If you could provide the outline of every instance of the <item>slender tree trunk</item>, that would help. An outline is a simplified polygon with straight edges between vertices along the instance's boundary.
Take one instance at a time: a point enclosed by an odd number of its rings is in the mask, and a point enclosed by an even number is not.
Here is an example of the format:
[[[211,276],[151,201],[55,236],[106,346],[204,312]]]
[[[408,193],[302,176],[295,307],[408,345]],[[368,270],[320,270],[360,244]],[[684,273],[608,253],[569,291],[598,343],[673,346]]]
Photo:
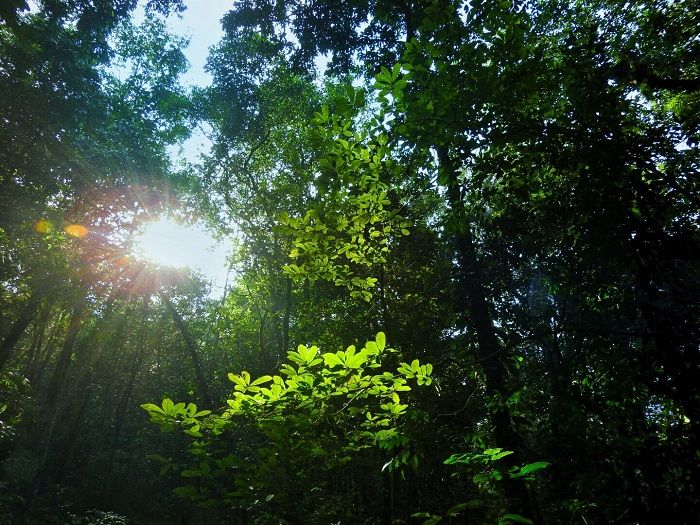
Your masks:
[[[128,380],[117,405],[115,421],[115,425],[112,438],[113,450],[117,447],[124,421],[127,408],[137,381],[138,374],[145,358],[147,345],[146,346],[145,341],[147,330],[147,324],[144,320],[141,329],[137,337],[136,344],[138,349],[136,358],[130,371]],[[145,319],[147,314],[148,304],[144,304],[142,317]]]
[[[215,320],[213,326],[215,330],[214,340],[212,346],[212,355],[218,356],[218,352],[221,335],[220,323],[221,317],[221,313],[228,297],[229,287],[229,277],[233,267],[229,267],[227,271],[222,297],[216,312]]]
[[[289,349],[289,334],[292,299],[292,283],[290,278],[286,276],[285,302],[285,306],[283,319],[282,346],[280,356],[284,356]]]
[[[385,469],[382,473],[382,512],[381,525],[392,525],[394,522],[394,473],[389,469]]]
[[[86,298],[82,297],[72,308],[71,317],[61,351],[59,355],[51,382],[47,391],[46,398],[48,402],[47,406],[54,408],[58,405],[59,398],[62,393],[71,363],[71,358],[82,323],[85,314]]]
[[[191,357],[201,394],[206,404],[210,408],[214,407],[209,393],[207,383],[203,372],[203,368],[194,342],[184,321],[177,311],[175,307],[168,297],[162,295],[163,300],[182,336],[185,342],[187,350]]]
[[[112,493],[114,464],[114,457],[116,452],[119,447],[119,442],[124,424],[129,403],[133,395],[134,388],[137,382],[138,374],[141,369],[146,353],[147,346],[145,342],[148,324],[145,320],[150,302],[146,301],[143,306],[141,318],[142,325],[136,340],[136,346],[138,349],[136,358],[130,371],[127,383],[117,403],[113,429],[111,437],[111,443],[109,447],[109,454],[103,488],[103,497]]]
[[[507,375],[503,360],[506,356],[503,348],[497,337],[483,283],[483,277],[474,244],[470,225],[466,223],[462,194],[455,167],[445,147],[437,147],[440,168],[444,171],[448,181],[447,193],[456,232],[454,239],[458,255],[462,293],[459,298],[460,306],[467,309],[477,336],[478,348],[478,357],[485,375],[485,394],[498,400],[491,414],[496,446],[515,452],[502,460],[504,465],[511,466],[522,460],[520,441],[512,423],[505,401],[509,395],[506,381]],[[533,518],[533,510],[526,487],[522,481],[510,479],[506,477],[503,482],[505,496],[519,513]]]
[[[259,346],[261,355],[265,355],[265,349],[264,332],[267,316],[267,311],[264,311],[261,317],[259,329]]]
[[[110,337],[102,341],[93,349],[89,346],[91,350],[88,355],[81,355],[78,363],[79,367],[75,382],[75,390],[78,394],[78,403],[71,402],[72,418],[67,436],[64,440],[59,451],[55,456],[57,459],[53,470],[52,479],[60,481],[63,475],[64,469],[70,458],[81,429],[84,415],[90,399],[90,394],[89,390],[93,373],[93,368],[100,360],[104,353],[104,349],[116,341],[120,341],[125,323],[127,318],[122,318],[115,324],[115,314],[113,310],[114,298],[110,298],[104,308],[105,315],[99,329],[110,333]]]
[[[57,346],[55,344],[58,339],[62,324],[68,312],[61,312],[56,320],[49,336],[44,344],[43,349],[39,349],[39,353],[36,358],[31,368],[27,373],[29,380],[35,384],[39,384],[48,365],[54,353]],[[36,363],[37,359],[41,359],[39,363]],[[41,355],[43,352],[43,358]]]
[[[41,312],[38,319],[35,323],[35,335],[30,350],[27,355],[26,362],[24,366],[24,375],[28,376],[30,371],[33,367],[39,353],[44,344],[50,311],[50,307],[46,306]]]
[[[385,266],[383,263],[380,267],[380,301],[382,312],[382,330],[390,341],[390,329],[389,325],[390,323],[389,310],[387,301],[386,296],[386,287]]]
[[[35,316],[39,305],[39,299],[35,293],[32,293],[26,303],[17,319],[13,324],[9,332],[0,345],[0,371],[2,369],[13,354],[16,345],[28,326]]]
[[[61,351],[59,355],[53,377],[44,398],[44,413],[49,419],[43,450],[37,473],[32,484],[32,488],[25,508],[29,509],[40,491],[41,487],[45,480],[45,468],[53,443],[54,435],[62,401],[66,380],[70,366],[71,358],[82,323],[86,307],[86,297],[84,294],[73,306],[69,324]]]

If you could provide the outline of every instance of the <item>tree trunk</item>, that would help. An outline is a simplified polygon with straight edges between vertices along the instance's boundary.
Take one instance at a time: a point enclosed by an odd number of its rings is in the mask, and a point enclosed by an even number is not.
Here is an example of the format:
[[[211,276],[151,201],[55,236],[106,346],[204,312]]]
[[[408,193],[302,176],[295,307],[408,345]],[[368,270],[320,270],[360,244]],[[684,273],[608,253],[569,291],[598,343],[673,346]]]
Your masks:
[[[392,525],[394,522],[394,474],[392,470],[387,468],[382,473],[382,510],[381,525]]]
[[[143,363],[148,345],[144,344],[147,332],[148,324],[145,320],[148,311],[149,301],[147,300],[144,304],[141,316],[140,317],[142,324],[136,340],[135,346],[138,348],[136,358],[129,373],[129,377],[116,406],[113,429],[111,433],[111,441],[107,463],[106,472],[104,478],[105,482],[103,486],[103,498],[112,493],[112,487],[114,480],[114,460],[115,454],[119,447],[119,443],[126,416],[130,401],[133,395],[134,388],[137,382],[138,375]]]
[[[177,311],[175,307],[168,297],[161,295],[164,302],[183,338],[188,352],[192,360],[200,391],[207,407],[212,408],[213,406],[212,400],[209,394],[208,389],[200,359],[194,342],[190,334],[184,321]]]
[[[380,269],[380,302],[382,313],[382,330],[385,334],[388,340],[391,339],[390,335],[390,330],[389,326],[390,322],[389,311],[386,295],[386,285],[385,268],[385,264],[381,264]]]
[[[287,354],[286,353],[289,349],[289,334],[292,298],[292,283],[290,278],[286,276],[285,302],[285,306],[283,320],[282,343],[282,347],[280,355],[280,359]]]
[[[50,311],[50,306],[46,306],[41,312],[35,324],[34,338],[33,339],[32,344],[26,358],[26,362],[24,366],[24,373],[25,377],[29,377],[29,373],[33,368],[34,364],[40,351],[44,344]]]
[[[78,393],[78,402],[72,401],[70,405],[73,417],[67,435],[64,439],[61,447],[56,455],[56,461],[51,478],[60,483],[66,466],[70,459],[80,432],[83,427],[82,421],[88,404],[91,399],[89,390],[92,382],[93,368],[100,360],[104,353],[104,349],[113,343],[121,341],[124,326],[127,320],[126,315],[115,323],[115,314],[113,310],[114,298],[110,298],[104,308],[105,315],[98,329],[100,331],[111,332],[110,337],[102,341],[93,348],[91,344],[86,347],[91,350],[90,355],[81,355],[78,362],[79,368],[74,381],[74,391]]]
[[[84,317],[87,298],[83,297],[76,303],[72,309],[71,317],[62,348],[57,361],[53,376],[46,395],[47,402],[47,406],[52,407],[57,407],[59,398],[62,393],[70,366],[71,358],[75,345]]]
[[[35,293],[32,293],[26,303],[17,319],[13,324],[9,332],[0,345],[0,371],[2,369],[13,354],[15,346],[36,314],[39,304],[39,299]]]
[[[437,147],[440,169],[444,171],[447,178],[447,194],[452,213],[455,229],[454,239],[459,262],[462,291],[459,298],[459,306],[467,310],[477,336],[478,357],[485,375],[485,392],[487,397],[495,398],[497,402],[491,414],[495,441],[497,446],[515,453],[502,459],[502,465],[508,467],[522,462],[521,446],[505,402],[509,396],[506,380],[507,375],[503,360],[506,356],[503,348],[497,337],[483,283],[483,277],[474,244],[470,225],[466,223],[462,194],[455,167],[445,147]],[[510,509],[529,517],[533,517],[533,510],[526,487],[522,481],[509,479],[506,475],[503,480],[504,494],[511,505]]]
[[[59,339],[59,334],[63,322],[68,312],[62,311],[59,314],[43,347],[43,357],[41,356],[42,352],[41,348],[38,349],[39,352],[31,367],[27,372],[27,376],[30,381],[35,384],[40,384],[43,375],[53,355],[57,345],[53,344]],[[38,359],[41,361],[37,363]]]
[[[51,450],[61,405],[66,380],[70,366],[71,358],[82,323],[86,307],[86,296],[83,295],[74,305],[72,309],[71,317],[62,348],[60,352],[54,373],[44,398],[44,407],[43,411],[49,420],[42,454],[37,473],[32,484],[32,488],[25,507],[29,509],[38,495],[42,485],[46,480],[44,475],[47,461]]]

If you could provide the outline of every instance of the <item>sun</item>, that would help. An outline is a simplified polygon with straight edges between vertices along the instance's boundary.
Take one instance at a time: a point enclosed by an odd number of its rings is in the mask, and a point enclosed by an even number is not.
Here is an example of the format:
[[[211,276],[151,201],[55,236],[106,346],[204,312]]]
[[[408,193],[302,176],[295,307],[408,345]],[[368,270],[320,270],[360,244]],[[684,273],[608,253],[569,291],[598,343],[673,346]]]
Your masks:
[[[186,268],[198,270],[208,277],[213,277],[225,267],[226,251],[202,225],[196,224],[184,224],[170,217],[164,216],[153,222],[145,223],[135,237],[135,255],[159,266],[174,268]]]

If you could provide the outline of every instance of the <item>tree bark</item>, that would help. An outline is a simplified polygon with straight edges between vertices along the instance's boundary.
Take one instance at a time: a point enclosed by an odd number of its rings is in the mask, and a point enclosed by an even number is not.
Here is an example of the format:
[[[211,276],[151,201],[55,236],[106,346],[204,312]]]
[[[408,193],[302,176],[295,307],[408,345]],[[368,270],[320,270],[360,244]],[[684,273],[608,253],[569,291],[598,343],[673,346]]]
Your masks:
[[[192,360],[201,395],[208,407],[212,409],[213,405],[212,400],[209,394],[207,383],[204,376],[203,369],[195,344],[183,319],[177,311],[175,307],[168,297],[161,295],[164,302],[183,338],[188,352]]]
[[[382,330],[385,334],[388,340],[391,340],[390,334],[390,330],[389,326],[390,322],[389,310],[386,295],[386,285],[385,268],[385,264],[382,263],[380,267],[380,302],[382,313]]]
[[[25,508],[30,509],[39,492],[45,480],[44,474],[47,461],[53,444],[54,436],[62,401],[66,380],[70,366],[71,358],[84,317],[87,301],[86,295],[82,295],[73,305],[71,317],[62,348],[60,352],[54,373],[44,398],[44,411],[49,421],[42,455]]]
[[[15,346],[26,330],[28,326],[34,318],[37,312],[39,304],[39,299],[35,293],[32,293],[26,303],[17,319],[13,324],[9,332],[0,345],[0,371],[2,369],[13,354]]]
[[[72,309],[71,317],[61,351],[59,355],[51,382],[47,391],[47,405],[54,408],[57,407],[60,396],[62,393],[70,366],[71,358],[82,323],[85,314],[86,298],[84,296],[76,302]]]
[[[26,358],[26,362],[24,366],[24,373],[25,377],[29,377],[29,372],[33,367],[39,353],[44,344],[50,311],[50,306],[46,306],[41,312],[35,322],[35,329],[32,344]]]
[[[27,372],[27,377],[32,383],[39,384],[48,365],[56,349],[56,342],[59,338],[59,334],[64,320],[69,313],[65,311],[61,311],[54,322],[51,332],[43,345],[43,349],[39,348],[38,353],[31,367]]]
[[[520,442],[505,403],[509,395],[506,380],[507,375],[504,363],[505,351],[498,339],[491,315],[478,259],[470,226],[466,221],[462,194],[455,167],[446,147],[436,147],[439,163],[447,178],[447,194],[455,227],[454,240],[459,262],[462,290],[459,299],[460,308],[465,308],[469,315],[477,336],[478,357],[484,372],[485,380],[485,392],[487,396],[495,398],[498,402],[491,415],[496,446],[515,453],[500,460],[505,467],[517,464],[522,458]],[[511,504],[511,508],[528,517],[533,517],[533,510],[527,489],[522,481],[509,479],[506,475],[503,480],[504,494]]]
[[[290,278],[286,276],[285,302],[285,306],[283,320],[282,343],[282,347],[280,357],[285,356],[287,351],[289,350],[289,334],[292,298],[292,283]]]

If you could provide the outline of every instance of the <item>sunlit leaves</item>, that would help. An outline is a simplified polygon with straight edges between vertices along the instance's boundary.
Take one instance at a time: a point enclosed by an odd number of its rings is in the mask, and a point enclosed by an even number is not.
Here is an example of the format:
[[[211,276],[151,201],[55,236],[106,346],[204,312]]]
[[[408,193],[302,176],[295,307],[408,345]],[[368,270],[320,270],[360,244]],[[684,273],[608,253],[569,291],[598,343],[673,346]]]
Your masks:
[[[393,158],[385,136],[369,137],[353,130],[351,115],[331,115],[325,106],[316,115],[318,139],[325,149],[319,161],[321,173],[315,182],[325,197],[300,217],[282,213],[277,217],[279,229],[293,240],[289,255],[293,262],[283,267],[283,271],[293,279],[326,280],[349,289],[351,297],[370,302],[377,278],[363,275],[386,261],[392,239],[408,234],[410,223],[399,215],[389,196],[389,183],[404,171]]]
[[[299,345],[296,352],[288,352],[288,358],[292,361],[298,364],[302,365],[313,366],[320,363],[321,359],[316,357],[318,353],[318,349],[315,345],[309,348],[303,345]]]
[[[421,365],[418,359],[414,359],[411,364],[405,363],[401,363],[398,369],[399,372],[403,374],[408,378],[416,378],[418,385],[430,385],[432,382],[431,374],[433,369],[432,364]]]
[[[247,371],[227,375],[234,385],[232,394],[223,413],[198,412],[194,404],[175,403],[166,397],[161,405],[147,404],[141,405],[164,432],[178,427],[192,439],[192,453],[200,459],[195,465],[180,471],[183,477],[207,478],[233,475],[219,468],[211,467],[222,460],[207,447],[223,439],[229,429],[247,427],[268,437],[268,447],[257,452],[257,460],[271,468],[281,462],[281,453],[295,461],[307,456],[315,458],[328,457],[325,461],[345,463],[359,449],[377,446],[389,449],[401,438],[400,421],[410,408],[410,402],[401,398],[402,393],[410,391],[409,381],[414,380],[418,385],[430,384],[431,365],[402,366],[398,373],[373,371],[382,367],[382,359],[395,351],[386,346],[386,335],[381,332],[359,349],[353,344],[344,350],[322,353],[317,346],[298,345],[297,350],[288,352],[288,362],[280,366],[281,375],[264,375],[254,379]],[[343,435],[343,440],[331,439],[319,425],[320,421],[334,429],[331,435]],[[178,494],[201,501],[209,500],[194,495],[184,487]],[[254,476],[260,475],[252,468],[247,475]],[[234,485],[239,478],[234,475],[230,480]],[[269,456],[268,449],[277,451],[274,456]],[[243,490],[241,497],[249,492]],[[228,426],[235,421],[235,427]]]

